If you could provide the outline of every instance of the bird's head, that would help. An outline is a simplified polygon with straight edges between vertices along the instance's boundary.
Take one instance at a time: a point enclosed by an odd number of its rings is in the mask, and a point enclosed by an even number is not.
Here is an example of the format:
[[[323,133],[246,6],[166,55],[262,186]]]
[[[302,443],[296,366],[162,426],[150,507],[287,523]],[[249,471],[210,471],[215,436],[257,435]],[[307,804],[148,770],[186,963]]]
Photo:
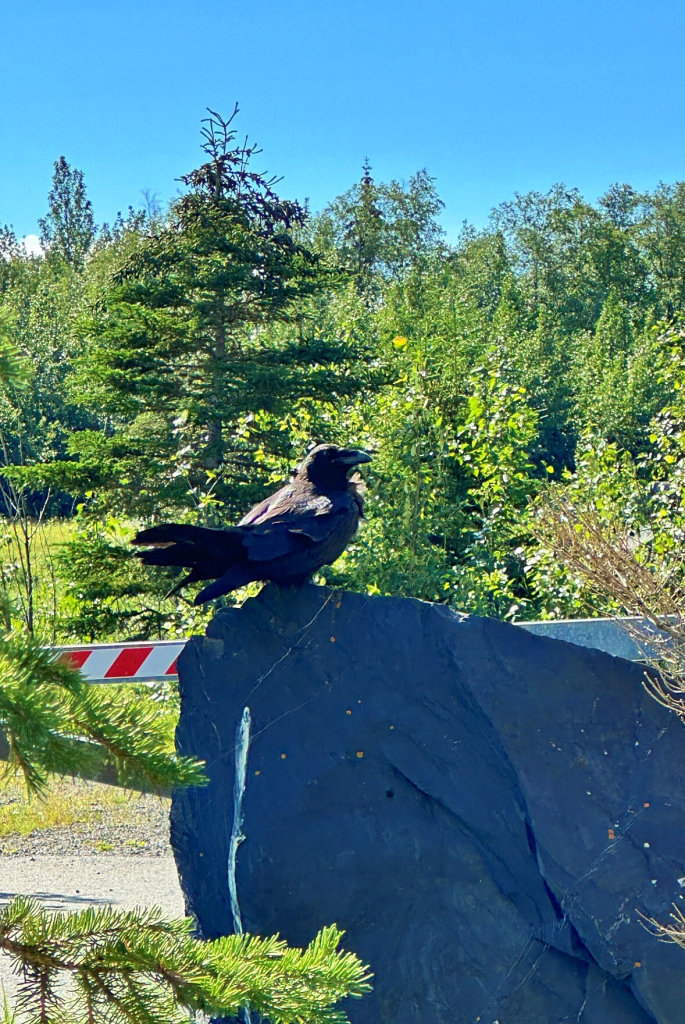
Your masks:
[[[347,486],[349,471],[361,464],[371,462],[371,456],[364,451],[348,448],[342,448],[329,444],[321,444],[312,449],[297,467],[295,476],[299,479],[307,479],[320,488],[328,490],[344,490]]]

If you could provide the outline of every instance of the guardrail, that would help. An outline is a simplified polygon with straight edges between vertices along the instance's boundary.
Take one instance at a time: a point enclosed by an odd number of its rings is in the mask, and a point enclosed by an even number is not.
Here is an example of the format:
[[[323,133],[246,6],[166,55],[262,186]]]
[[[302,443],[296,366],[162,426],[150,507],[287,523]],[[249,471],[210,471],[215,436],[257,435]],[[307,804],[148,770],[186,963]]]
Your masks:
[[[87,681],[95,683],[119,683],[129,681],[149,681],[177,678],[177,659],[186,644],[184,640],[71,645],[57,648],[59,659],[80,670]],[[645,646],[649,648],[649,636],[654,634],[653,627],[639,619],[597,618],[587,619],[519,622],[515,625],[532,633],[603,651],[611,655],[634,661],[644,660],[644,652],[635,640],[627,625],[637,626],[645,637]]]
[[[644,661],[647,653],[659,654],[650,644],[657,636],[664,637],[646,620],[635,617],[605,618],[520,622],[515,625],[535,634],[561,640],[588,648],[597,649],[613,656],[632,661]],[[635,637],[639,635],[639,642]]]
[[[175,641],[153,641],[63,646],[58,648],[58,660],[80,670],[86,680],[95,683],[112,683],[128,681],[148,681],[177,678],[177,660],[187,641]]]

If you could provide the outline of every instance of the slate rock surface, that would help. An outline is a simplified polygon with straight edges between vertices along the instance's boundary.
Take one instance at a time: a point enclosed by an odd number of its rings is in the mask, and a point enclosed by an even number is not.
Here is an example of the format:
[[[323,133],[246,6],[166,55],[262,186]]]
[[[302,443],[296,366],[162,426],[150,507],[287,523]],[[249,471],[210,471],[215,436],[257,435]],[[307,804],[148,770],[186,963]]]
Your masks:
[[[345,929],[344,947],[355,951],[374,971],[374,993],[344,1006],[354,1024],[650,1024],[682,1024],[685,1019],[685,950],[658,941],[644,928],[639,914],[667,921],[673,903],[685,906],[685,727],[645,693],[640,666],[566,643],[532,635],[516,627],[410,599],[370,597],[313,586],[283,590],[271,585],[241,607],[217,613],[204,638],[193,638],[179,660],[182,707],[177,737],[182,752],[206,759],[210,785],[173,796],[172,843],[188,908],[207,938],[234,930],[226,867],[233,821],[236,734],[245,706],[253,718],[242,807],[244,841],[236,851],[236,890],[244,929],[264,935],[278,932],[293,945],[307,945],[322,926],[334,922]]]

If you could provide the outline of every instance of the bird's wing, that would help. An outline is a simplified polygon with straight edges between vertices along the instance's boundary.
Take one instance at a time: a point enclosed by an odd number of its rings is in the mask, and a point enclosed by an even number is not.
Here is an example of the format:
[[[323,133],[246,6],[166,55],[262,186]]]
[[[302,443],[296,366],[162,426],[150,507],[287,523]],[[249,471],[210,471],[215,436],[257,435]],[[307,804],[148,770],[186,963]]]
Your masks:
[[[239,527],[260,525],[269,522],[288,522],[299,516],[324,515],[332,511],[334,499],[308,488],[303,487],[294,482],[285,486],[253,508],[238,523]]]
[[[320,543],[328,536],[339,516],[350,513],[349,497],[343,492],[331,497],[298,486],[288,485],[251,511],[239,524],[244,531],[243,543],[251,561],[266,561],[303,551],[313,543]]]

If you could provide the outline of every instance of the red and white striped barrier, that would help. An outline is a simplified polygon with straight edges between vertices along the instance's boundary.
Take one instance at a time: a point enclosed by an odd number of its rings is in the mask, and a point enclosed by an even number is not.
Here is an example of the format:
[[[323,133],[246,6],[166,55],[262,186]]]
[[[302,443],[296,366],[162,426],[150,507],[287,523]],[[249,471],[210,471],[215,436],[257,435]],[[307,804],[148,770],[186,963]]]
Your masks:
[[[80,670],[85,679],[91,682],[147,681],[177,678],[176,661],[185,645],[185,640],[172,641],[138,642],[63,646],[59,648],[58,660]]]

